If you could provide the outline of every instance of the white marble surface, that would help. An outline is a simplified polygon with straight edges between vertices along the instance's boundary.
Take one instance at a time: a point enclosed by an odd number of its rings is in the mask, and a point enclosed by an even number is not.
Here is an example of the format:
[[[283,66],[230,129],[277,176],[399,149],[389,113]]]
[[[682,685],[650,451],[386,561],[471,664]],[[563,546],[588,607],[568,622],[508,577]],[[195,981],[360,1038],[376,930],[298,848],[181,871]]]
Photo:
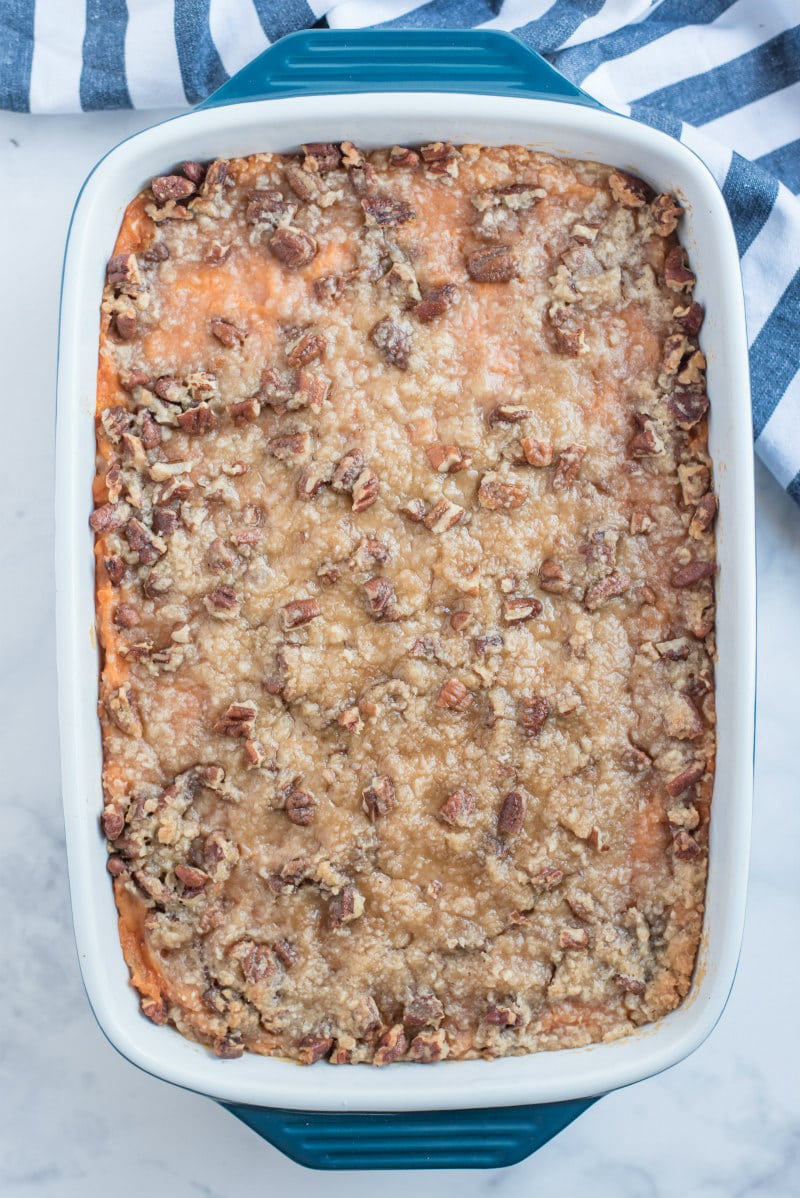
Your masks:
[[[759,652],[758,732],[754,835],[749,910],[742,961],[732,997],[721,1023],[701,1050],[666,1074],[606,1098],[526,1163],[495,1173],[316,1175],[293,1164],[213,1103],[151,1079],[126,1062],[103,1040],[84,997],[72,941],[59,793],[54,656],[52,549],[53,424],[58,293],[63,246],[74,195],[92,164],[119,139],[150,120],[128,114],[43,119],[0,114],[0,397],[4,459],[0,471],[3,523],[0,581],[0,667],[2,671],[0,871],[0,1107],[0,1194],[5,1198],[91,1198],[111,1191],[115,1197],[250,1198],[256,1193],[326,1194],[333,1198],[371,1196],[377,1184],[385,1198],[407,1194],[518,1195],[530,1192],[599,1198],[735,1198],[746,1195],[793,1198],[800,1194],[800,1049],[797,1012],[800,1001],[800,899],[797,711],[800,707],[800,512],[763,470],[758,468]]]

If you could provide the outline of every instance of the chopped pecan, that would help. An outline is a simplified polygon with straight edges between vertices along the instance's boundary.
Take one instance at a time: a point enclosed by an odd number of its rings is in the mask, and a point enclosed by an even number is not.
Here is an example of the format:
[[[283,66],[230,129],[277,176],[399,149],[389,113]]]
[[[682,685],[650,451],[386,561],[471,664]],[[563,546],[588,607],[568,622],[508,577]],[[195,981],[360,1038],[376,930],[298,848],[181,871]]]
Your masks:
[[[149,450],[154,448],[161,443],[162,438],[161,431],[155,419],[151,413],[145,409],[140,412],[141,430],[141,441],[144,449]]]
[[[365,904],[363,896],[350,884],[343,887],[339,894],[333,896],[329,904],[328,911],[331,924],[335,928],[359,918],[363,913]]]
[[[412,149],[396,145],[391,148],[389,156],[389,166],[397,168],[413,167],[417,165],[419,161],[419,154]]]
[[[435,639],[429,636],[425,636],[414,641],[409,651],[409,656],[416,659],[424,659],[428,660],[436,658],[437,654],[437,645]]]
[[[650,211],[653,224],[658,234],[663,237],[669,236],[676,228],[684,212],[683,208],[672,194],[663,193],[655,196],[650,205]]]
[[[385,317],[374,326],[370,333],[370,339],[389,364],[403,370],[408,369],[411,351],[411,338],[408,332],[390,317]]]
[[[117,556],[110,556],[103,559],[103,563],[110,581],[113,586],[118,586],[122,581],[125,575],[126,565],[123,559]]]
[[[312,499],[324,485],[330,483],[334,472],[334,464],[330,462],[317,463],[313,462],[299,475],[296,487],[298,495],[304,499]]]
[[[365,468],[358,476],[352,490],[352,512],[361,512],[375,503],[378,497],[379,489],[379,480],[376,474],[369,468]]]
[[[396,600],[394,583],[387,579],[376,576],[367,580],[364,584],[367,602],[367,609],[370,615],[379,620],[387,618]]]
[[[305,203],[313,202],[320,197],[320,181],[318,173],[307,169],[295,163],[290,163],[285,170],[286,180],[293,192]]]
[[[546,559],[541,563],[539,574],[539,584],[541,589],[550,593],[565,594],[569,589],[570,583],[561,564],[552,559]]]
[[[163,998],[156,998],[146,995],[141,997],[140,1002],[140,1007],[142,1014],[152,1022],[160,1026],[166,1023],[168,1011],[166,1003]]]
[[[473,697],[465,685],[458,679],[451,677],[442,685],[436,701],[437,706],[445,708],[463,711],[468,709],[472,705]]]
[[[637,457],[655,456],[664,452],[664,442],[658,431],[655,422],[646,414],[636,412],[633,417],[638,429],[628,444],[628,450],[632,456]]]
[[[306,265],[317,255],[318,247],[315,237],[301,229],[289,225],[278,227],[268,242],[269,247],[273,255],[286,266],[292,270]]]
[[[415,996],[405,1007],[403,1019],[405,1024],[412,1028],[420,1028],[435,1026],[443,1020],[445,1014],[443,1005],[440,1000],[433,995],[427,994],[421,994]]]
[[[366,163],[365,155],[350,141],[343,141],[341,145],[342,163],[346,169],[363,169]]]
[[[629,529],[631,535],[646,535],[652,529],[654,522],[650,515],[646,512],[639,509],[633,509],[630,516]]]
[[[240,601],[234,589],[229,586],[221,586],[214,589],[204,600],[206,608],[214,614],[218,612],[225,613],[238,613],[240,606]]]
[[[420,1063],[432,1063],[442,1060],[447,1054],[447,1043],[444,1029],[438,1029],[434,1031],[422,1031],[413,1038],[408,1049],[408,1059]]]
[[[546,866],[541,869],[531,877],[532,883],[538,887],[548,892],[557,888],[562,882],[564,875],[563,871],[559,868],[551,866]]]
[[[538,696],[521,698],[520,705],[519,722],[526,736],[530,738],[538,736],[550,714],[550,705],[547,699]]]
[[[235,553],[218,537],[213,539],[206,552],[206,561],[210,569],[215,572],[222,572],[232,567],[235,563],[237,559]]]
[[[366,217],[366,226],[396,227],[416,220],[416,212],[410,205],[401,200],[394,199],[385,195],[367,195],[361,199],[360,203]]]
[[[527,420],[531,415],[531,410],[525,406],[509,404],[500,404],[491,409],[487,417],[487,423],[491,426],[497,423],[517,423]]]
[[[698,388],[677,389],[669,398],[666,406],[680,428],[688,430],[698,424],[708,411],[709,401],[705,392]]]
[[[422,518],[422,523],[433,533],[440,534],[455,526],[461,520],[465,513],[465,509],[459,505],[452,502],[445,498],[441,498]]]
[[[116,405],[105,409],[101,414],[101,423],[106,434],[112,443],[117,444],[124,433],[130,431],[132,419],[129,411],[124,405]]]
[[[196,161],[187,161],[181,164],[180,170],[196,187],[201,185],[206,175],[207,167]]]
[[[125,824],[125,816],[121,809],[113,804],[110,804],[105,807],[101,817],[101,825],[103,833],[108,841],[113,841],[120,837],[123,831]]]
[[[301,789],[295,789],[285,799],[285,811],[290,821],[296,825],[307,826],[311,824],[315,818],[317,803],[313,796],[308,792]]]
[[[705,314],[704,306],[693,300],[689,305],[676,307],[673,311],[673,318],[676,324],[690,337],[696,337],[701,329]]]
[[[527,501],[529,494],[528,488],[524,483],[511,480],[503,480],[496,473],[490,472],[483,475],[478,492],[478,503],[488,511],[519,509]]]
[[[216,416],[210,407],[205,404],[200,404],[178,414],[176,419],[179,426],[183,431],[190,435],[204,434],[216,428],[217,424]]]
[[[672,575],[671,582],[672,586],[679,589],[693,587],[706,579],[713,577],[716,572],[716,564],[712,561],[707,561],[699,559],[695,559],[680,568]]]
[[[516,1025],[519,1020],[518,1012],[509,1004],[490,1003],[485,1010],[483,1017],[483,1022],[490,1026],[501,1027],[511,1027]]]
[[[518,834],[524,826],[528,807],[529,794],[523,787],[508,792],[504,798],[497,817],[497,831],[499,836],[504,838]]]
[[[698,857],[701,853],[700,845],[688,831],[681,829],[675,835],[673,839],[673,849],[675,857],[681,860],[692,860]]]
[[[463,630],[470,622],[472,617],[470,612],[464,609],[460,609],[450,613],[449,622],[454,631],[459,632]]]
[[[331,481],[333,489],[340,492],[352,492],[355,485],[364,468],[364,457],[362,451],[356,447],[346,452],[339,461],[334,470]]]
[[[558,941],[560,949],[577,951],[587,949],[589,945],[589,935],[587,930],[582,928],[565,928],[560,931]]]
[[[174,872],[177,879],[183,884],[187,891],[201,891],[209,881],[208,875],[203,871],[192,866],[191,865],[176,865]]]
[[[664,263],[664,281],[667,287],[675,291],[691,291],[695,284],[696,280],[694,273],[688,268],[688,258],[685,248],[679,244],[672,247],[667,253]]]
[[[166,204],[171,200],[179,203],[193,195],[196,190],[195,184],[189,179],[181,175],[155,176],[150,184],[153,195],[157,203],[161,206]]]
[[[424,502],[416,497],[405,501],[398,509],[400,513],[406,516],[415,523],[419,523],[424,521],[426,514],[426,510]],[[461,513],[463,516],[463,508]]]
[[[337,723],[350,732],[359,732],[363,730],[364,724],[358,706],[353,706],[346,709],[337,716]]]
[[[291,601],[282,606],[284,628],[288,630],[303,626],[321,615],[321,611],[318,601],[312,598],[306,598]]]
[[[394,808],[396,797],[396,788],[392,779],[384,774],[372,778],[369,786],[362,791],[362,806],[370,821],[374,823],[378,817],[386,815]]]
[[[476,655],[481,656],[486,656],[499,652],[503,645],[503,637],[498,633],[490,633],[475,638],[474,643],[474,647]]]
[[[630,589],[631,583],[630,578],[621,571],[615,571],[605,577],[590,583],[584,594],[583,603],[587,611],[594,612],[611,599],[622,596]]]
[[[687,790],[701,780],[706,772],[704,762],[693,762],[680,773],[666,783],[666,788],[671,798],[677,798]]]
[[[245,978],[248,984],[257,985],[271,977],[276,973],[276,967],[271,951],[267,945],[255,943],[249,940],[244,940],[234,946],[232,955],[240,961]]]
[[[337,300],[342,293],[346,280],[344,277],[335,275],[326,275],[315,280],[313,284],[313,290],[315,298],[321,303]]]
[[[304,367],[311,362],[324,356],[326,347],[325,340],[320,334],[310,332],[305,334],[295,343],[287,354],[287,363],[294,368]]]
[[[711,477],[709,468],[705,464],[694,462],[678,464],[678,477],[681,489],[683,503],[688,506],[697,504],[702,496],[707,492],[710,486]]]
[[[711,492],[707,492],[699,501],[692,516],[689,526],[689,535],[694,539],[699,539],[712,527],[717,509],[716,496]]]
[[[112,877],[118,877],[127,872],[129,866],[120,854],[110,854],[107,860],[106,868]]]
[[[454,473],[469,467],[472,461],[471,456],[456,446],[437,443],[427,447],[425,453],[432,468],[439,473]]]
[[[93,531],[99,535],[117,530],[125,524],[128,518],[129,510],[126,505],[106,503],[96,508],[89,518],[89,524]]]
[[[302,1060],[307,1064],[313,1064],[327,1056],[333,1046],[333,1038],[325,1035],[310,1034],[304,1037],[299,1044]]]
[[[455,284],[448,283],[430,291],[413,307],[414,314],[424,325],[444,314],[457,298],[457,288]]]
[[[234,738],[252,738],[257,711],[256,704],[250,700],[238,703],[232,703],[212,727],[214,732]]]
[[[129,311],[119,312],[113,318],[115,331],[120,340],[125,341],[132,340],[137,334],[139,328],[134,310]]]
[[[294,460],[306,458],[311,451],[311,434],[306,430],[298,430],[277,435],[269,439],[266,446],[268,453],[279,460]]]
[[[124,534],[132,551],[138,555],[139,562],[144,565],[150,565],[156,562],[166,551],[166,546],[164,542],[136,518],[131,518],[124,527]]]
[[[562,490],[573,483],[577,477],[583,460],[586,454],[586,448],[577,444],[570,444],[558,454],[557,462],[552,481],[552,490],[557,491]]]
[[[438,141],[421,146],[420,154],[429,172],[433,174],[448,174],[453,176],[457,174],[456,160],[458,156],[458,152],[454,146],[448,143]]]
[[[613,198],[621,205],[628,208],[637,208],[644,207],[649,201],[653,194],[652,190],[645,181],[629,173],[614,169],[610,174],[608,182]]]
[[[276,225],[281,218],[294,212],[296,206],[288,203],[280,191],[276,190],[255,190],[251,191],[245,211],[245,219],[249,225],[270,224]]]
[[[503,605],[503,611],[504,619],[509,623],[515,623],[537,617],[542,613],[543,605],[539,600],[531,596],[511,597],[504,600]]]
[[[244,1046],[238,1038],[238,1034],[234,1032],[229,1032],[225,1036],[215,1038],[212,1043],[212,1050],[215,1056],[221,1059],[236,1059],[241,1057],[244,1052]]]
[[[373,1059],[373,1065],[382,1066],[396,1062],[405,1054],[407,1047],[407,1038],[402,1024],[397,1024],[386,1031],[380,1038]]]
[[[234,322],[222,317],[212,317],[209,323],[209,330],[219,343],[228,348],[243,344],[248,334],[247,330]]]
[[[481,283],[507,283],[517,275],[519,266],[518,259],[511,251],[511,246],[503,244],[477,250],[468,255],[466,261],[467,272],[474,281]]]
[[[450,794],[440,807],[437,814],[439,819],[450,826],[459,827],[467,826],[475,809],[476,798],[470,791],[460,788]]]
[[[664,658],[671,661],[677,661],[686,660],[689,655],[691,647],[689,640],[685,637],[681,637],[655,643],[655,647],[660,657]]]
[[[318,411],[327,397],[331,383],[329,379],[322,375],[301,368],[297,373],[294,391],[287,405],[290,410],[308,406],[313,410]]]
[[[128,604],[119,604],[115,609],[113,617],[113,623],[119,627],[129,629],[134,627],[139,624],[140,620],[138,611],[132,606]]]
[[[281,938],[273,944],[272,948],[275,955],[284,967],[288,969],[295,964],[298,958],[298,951],[294,945],[285,938]]]
[[[332,143],[306,143],[302,147],[305,157],[305,165],[322,174],[335,170],[341,165],[342,157],[339,147]]]
[[[130,295],[135,295],[140,288],[141,278],[136,255],[132,253],[123,253],[113,256],[109,261],[106,268],[106,280],[109,285],[117,290],[122,291]]]

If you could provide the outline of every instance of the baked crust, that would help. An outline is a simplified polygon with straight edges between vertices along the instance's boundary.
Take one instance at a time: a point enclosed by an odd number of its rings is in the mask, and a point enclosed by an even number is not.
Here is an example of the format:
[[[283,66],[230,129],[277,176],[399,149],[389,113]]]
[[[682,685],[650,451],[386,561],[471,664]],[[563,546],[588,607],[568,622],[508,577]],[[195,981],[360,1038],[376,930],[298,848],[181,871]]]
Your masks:
[[[688,992],[701,930],[714,754],[714,501],[695,281],[676,235],[680,205],[610,166],[561,160],[521,148],[435,145],[363,153],[346,143],[182,168],[158,179],[129,205],[108,271],[101,326],[94,499],[105,830],[125,956],[145,1014],[228,1057],[249,1051],[340,1063],[498,1056],[614,1039],[672,1010]]]

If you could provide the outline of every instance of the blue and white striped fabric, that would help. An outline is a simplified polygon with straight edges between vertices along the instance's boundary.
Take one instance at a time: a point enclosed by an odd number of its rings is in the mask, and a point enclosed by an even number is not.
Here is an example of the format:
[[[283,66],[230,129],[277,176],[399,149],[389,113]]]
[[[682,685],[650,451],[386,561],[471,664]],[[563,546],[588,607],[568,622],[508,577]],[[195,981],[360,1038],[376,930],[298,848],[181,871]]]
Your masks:
[[[384,27],[494,28],[513,31],[606,106],[657,126],[688,144],[706,161],[722,187],[735,224],[746,292],[753,391],[753,430],[756,450],[783,486],[800,502],[800,29],[800,0],[427,0],[143,0],[0,0],[0,106],[39,114],[126,107],[165,107],[197,103],[278,37],[316,24],[339,28]]]

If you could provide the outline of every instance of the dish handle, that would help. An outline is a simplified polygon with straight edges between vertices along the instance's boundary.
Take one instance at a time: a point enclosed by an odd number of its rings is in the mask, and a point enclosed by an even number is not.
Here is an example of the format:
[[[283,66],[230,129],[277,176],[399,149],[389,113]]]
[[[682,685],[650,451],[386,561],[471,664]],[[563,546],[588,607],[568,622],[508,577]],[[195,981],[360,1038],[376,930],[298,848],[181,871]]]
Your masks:
[[[597,1100],[591,1098],[547,1104],[487,1109],[399,1113],[320,1113],[224,1104],[229,1111],[291,1159],[307,1167],[324,1170],[483,1169],[514,1165],[540,1148]]]
[[[207,108],[240,102],[294,96],[370,92],[459,92],[552,99],[596,107],[601,106],[553,68],[546,60],[509,33],[491,30],[452,31],[432,29],[401,30],[314,30],[300,31],[283,37],[234,75],[198,107]]]

